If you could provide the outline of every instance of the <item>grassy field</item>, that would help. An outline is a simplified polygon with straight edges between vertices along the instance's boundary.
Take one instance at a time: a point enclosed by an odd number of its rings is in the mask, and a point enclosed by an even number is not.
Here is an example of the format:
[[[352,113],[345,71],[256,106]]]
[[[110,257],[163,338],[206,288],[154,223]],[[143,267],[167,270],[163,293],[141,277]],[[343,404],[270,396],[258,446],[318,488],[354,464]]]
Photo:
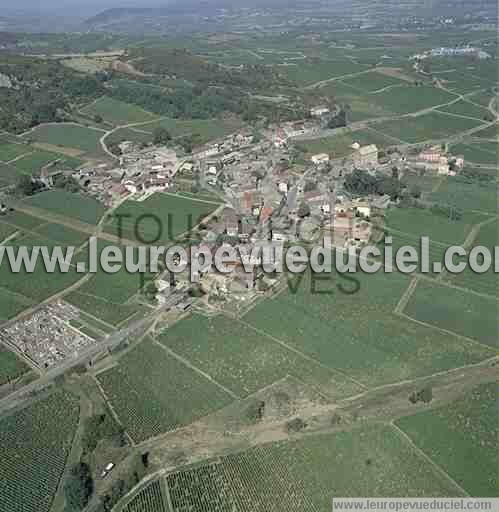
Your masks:
[[[397,425],[408,434],[414,442],[473,497],[497,497],[497,439],[499,433],[497,419],[497,383],[482,385],[469,392],[466,396],[446,406],[423,412],[398,420]]]
[[[462,143],[451,147],[452,154],[463,155],[466,162],[472,162],[476,164],[494,165],[498,165],[498,146],[496,142],[483,141],[478,143]]]
[[[341,398],[358,393],[362,388],[343,376],[311,362],[280,345],[266,335],[244,327],[235,320],[220,316],[212,319],[194,315],[165,331],[159,338],[160,342],[193,364],[240,397],[245,397],[289,375],[294,376],[307,383],[316,386],[333,398]]]
[[[81,157],[93,158],[106,157],[98,141],[105,132],[70,123],[61,123],[59,124],[42,125],[32,130],[24,136],[25,139],[36,142],[49,144],[63,148],[70,148],[82,151],[85,154]]]
[[[305,275],[295,293],[292,289],[257,305],[243,320],[331,368],[340,370],[367,386],[380,385],[425,375],[483,360],[490,356],[490,351],[486,348],[408,321],[392,313],[409,284],[409,278],[395,273],[390,275],[379,272],[369,275],[358,273],[354,276],[357,284],[346,278],[332,275],[332,281],[316,283],[316,287],[312,288],[309,274]],[[338,289],[337,285],[343,287],[344,293]],[[329,296],[323,293],[329,291]]]
[[[18,378],[25,374],[30,368],[18,357],[14,353],[0,345],[0,386],[1,386]],[[2,312],[2,294],[0,292],[0,315]]]
[[[80,194],[75,194],[60,190],[53,190],[51,191],[43,192],[24,200],[26,205],[42,209],[50,213],[61,216],[66,219],[68,218],[77,220],[89,224],[96,226],[105,212],[105,206],[94,199]]]
[[[118,416],[126,429],[135,441],[139,442],[151,437],[189,424],[195,420],[225,406],[232,401],[231,396],[211,382],[167,354],[165,350],[146,339],[137,347],[123,356],[118,366],[98,375],[98,379]]]
[[[133,105],[105,96],[81,109],[82,112],[90,116],[100,115],[103,120],[115,125],[121,125],[144,122],[155,120],[157,116],[137,106]]]
[[[408,315],[420,321],[476,340],[493,348],[497,346],[497,331],[498,305],[495,298],[487,298],[468,293],[464,291],[428,282],[419,282],[404,311]]]
[[[389,136],[398,138],[408,143],[418,143],[434,139],[438,140],[444,138],[472,129],[479,125],[480,121],[471,119],[452,116],[437,112],[432,112],[416,117],[408,117],[394,121],[387,121],[376,125],[377,130]]]
[[[4,240],[12,235],[17,232],[17,228],[14,227],[8,224],[2,223],[0,220],[0,242],[4,241]]]
[[[157,193],[142,202],[130,201],[125,202],[114,212],[115,216],[105,227],[105,231],[118,236],[119,216],[125,216],[121,219],[122,225],[122,237],[129,240],[137,240],[146,243],[170,243],[178,236],[194,227],[204,218],[214,211],[217,207],[217,203],[199,201],[164,193]]]
[[[29,230],[33,230],[47,222],[42,219],[16,211],[8,212],[5,216],[0,217],[3,224],[7,224],[16,228]]]
[[[202,511],[209,512],[240,510],[250,510],[254,512],[313,512],[329,510],[332,497],[345,496],[454,496],[456,491],[421,458],[417,457],[404,440],[389,427],[377,426],[356,429],[350,432],[312,436],[293,441],[260,446],[241,453],[226,456],[211,464],[191,468],[166,476],[174,512],[186,510],[201,510],[197,504],[203,503]]]
[[[0,512],[45,512],[49,511],[69,454],[78,420],[79,412],[78,402],[66,392],[58,392],[10,416],[3,418],[0,422],[0,479],[2,483],[2,499],[0,505]]]

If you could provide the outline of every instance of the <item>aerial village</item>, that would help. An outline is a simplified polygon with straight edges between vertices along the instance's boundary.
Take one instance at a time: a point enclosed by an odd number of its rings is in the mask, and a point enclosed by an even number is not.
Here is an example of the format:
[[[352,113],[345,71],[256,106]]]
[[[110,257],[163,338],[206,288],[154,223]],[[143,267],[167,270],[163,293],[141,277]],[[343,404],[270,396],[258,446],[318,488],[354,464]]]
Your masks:
[[[463,157],[450,155],[445,145],[404,148],[395,147],[381,152],[375,144],[363,145],[354,141],[346,157],[324,152],[305,157],[295,148],[298,141],[317,137],[331,113],[327,106],[316,106],[306,121],[285,123],[260,130],[258,138],[248,129],[196,148],[189,155],[175,147],[150,145],[145,147],[129,142],[120,143],[121,156],[114,163],[85,167],[72,174],[85,192],[112,208],[126,200],[142,202],[155,193],[181,194],[208,193],[220,206],[190,234],[200,247],[208,248],[213,254],[222,245],[244,245],[251,254],[251,248],[271,243],[281,247],[294,242],[321,244],[326,240],[337,248],[361,247],[380,241],[385,210],[394,202],[388,194],[355,197],[344,188],[344,178],[355,171],[374,176],[392,177],[395,168],[399,177],[413,173],[455,176],[464,165]],[[181,315],[191,308],[201,308],[205,314],[220,308],[239,313],[249,310],[256,301],[273,293],[281,284],[278,276],[265,274],[259,260],[248,261],[251,271],[240,261],[234,261],[235,272],[221,274],[213,267],[192,277],[189,260],[183,272],[174,274],[165,270],[155,281],[155,307]],[[48,306],[4,329],[0,335],[6,344],[30,359],[38,369],[46,370],[63,363],[66,359],[80,356],[96,342],[78,329],[79,311],[62,301]],[[41,178],[49,188],[55,175],[43,171]]]

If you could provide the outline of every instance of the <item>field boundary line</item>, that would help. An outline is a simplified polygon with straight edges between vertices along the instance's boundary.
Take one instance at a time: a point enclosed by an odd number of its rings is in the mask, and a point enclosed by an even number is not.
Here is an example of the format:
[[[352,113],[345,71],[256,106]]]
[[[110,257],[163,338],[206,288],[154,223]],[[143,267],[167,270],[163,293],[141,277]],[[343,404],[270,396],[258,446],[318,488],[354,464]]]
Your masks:
[[[95,375],[91,375],[91,377],[94,381],[105,402],[109,409],[114,419],[118,425],[122,427],[125,434],[130,442],[132,447],[136,446],[135,442],[131,436],[125,428],[114,408],[111,401],[105,392],[100,382]]]
[[[482,348],[486,348],[494,352],[494,348],[482,342],[477,340],[457,333],[435,325],[430,324],[420,320],[418,320],[402,312],[393,313],[394,314],[423,326],[437,330],[445,334],[454,336],[460,339],[469,343],[480,345]]]
[[[411,281],[408,287],[400,299],[394,310],[394,314],[403,313],[408,303],[416,289],[419,281],[419,279],[416,275]]]
[[[299,350],[289,345],[285,342],[266,332],[252,325],[241,319],[234,318],[234,320],[251,329],[263,336],[267,337],[285,348],[290,351],[298,355],[304,359],[317,365],[320,367],[325,369],[332,373],[337,373],[341,375],[362,388],[367,390],[368,386],[365,385],[356,380],[343,371],[335,368],[330,367],[305,354]]]
[[[471,364],[440,371],[435,373],[387,384],[376,386],[356,395],[337,400],[336,404],[342,405],[345,403],[351,402],[361,398],[371,393],[375,393],[387,389],[401,387],[403,386],[416,384],[417,382],[424,381],[441,377],[457,372],[461,372],[466,370],[480,367],[484,367],[489,364],[498,361],[499,356],[496,355],[492,357],[476,363],[471,363]],[[421,411],[415,411],[414,414],[416,414]]]
[[[428,462],[436,471],[457,489],[467,497],[471,496],[442,468],[429,456],[420,448],[413,441],[408,434],[407,434],[401,429],[392,421],[389,424],[398,435],[409,444],[412,449],[422,458]]]
[[[168,354],[187,367],[205,378],[231,396],[235,400],[240,401],[243,399],[237,395],[232,391],[221,384],[212,377],[210,375],[194,365],[189,361],[185,358],[181,356],[168,347],[157,340],[154,336],[150,336],[154,344],[166,351]]]
[[[162,487],[166,499],[166,503],[167,511],[173,511],[174,509],[173,504],[171,498],[169,487],[167,480],[167,475],[163,475],[160,477],[162,482]]]

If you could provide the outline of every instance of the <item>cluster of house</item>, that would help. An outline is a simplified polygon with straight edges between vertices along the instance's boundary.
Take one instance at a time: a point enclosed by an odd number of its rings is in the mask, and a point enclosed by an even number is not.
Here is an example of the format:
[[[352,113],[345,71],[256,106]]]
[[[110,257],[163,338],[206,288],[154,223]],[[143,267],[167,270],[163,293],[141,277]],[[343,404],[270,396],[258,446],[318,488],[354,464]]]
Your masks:
[[[419,169],[437,173],[438,175],[455,176],[459,170],[462,170],[464,166],[464,156],[452,156],[447,153],[447,148],[440,145],[434,145],[426,148],[415,157],[409,157],[408,162],[417,170]]]
[[[422,53],[414,55],[411,59],[416,60],[423,60],[428,58],[437,57],[467,56],[474,56],[481,60],[491,59],[491,55],[484,51],[479,48],[474,47],[470,46],[466,46],[462,47],[457,47],[453,48],[449,47],[445,47],[435,48]]]
[[[379,158],[379,151],[377,146],[373,144],[362,146],[356,142],[351,145],[352,152],[349,157],[355,168],[369,170],[377,167]],[[327,165],[330,161],[335,159],[335,155],[327,153],[319,153],[312,156],[310,160],[316,166]]]

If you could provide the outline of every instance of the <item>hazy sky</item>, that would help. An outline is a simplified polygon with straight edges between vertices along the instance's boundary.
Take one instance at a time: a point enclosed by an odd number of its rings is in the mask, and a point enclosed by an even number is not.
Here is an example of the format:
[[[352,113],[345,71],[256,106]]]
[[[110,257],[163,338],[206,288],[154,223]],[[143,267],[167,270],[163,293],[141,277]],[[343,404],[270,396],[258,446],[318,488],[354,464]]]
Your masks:
[[[38,12],[59,12],[63,15],[65,10],[67,15],[83,12],[89,13],[99,12],[111,7],[129,6],[138,7],[154,7],[160,5],[166,5],[170,1],[150,0],[56,0],[0,0],[0,16],[16,11],[19,12],[23,11],[35,13]]]

